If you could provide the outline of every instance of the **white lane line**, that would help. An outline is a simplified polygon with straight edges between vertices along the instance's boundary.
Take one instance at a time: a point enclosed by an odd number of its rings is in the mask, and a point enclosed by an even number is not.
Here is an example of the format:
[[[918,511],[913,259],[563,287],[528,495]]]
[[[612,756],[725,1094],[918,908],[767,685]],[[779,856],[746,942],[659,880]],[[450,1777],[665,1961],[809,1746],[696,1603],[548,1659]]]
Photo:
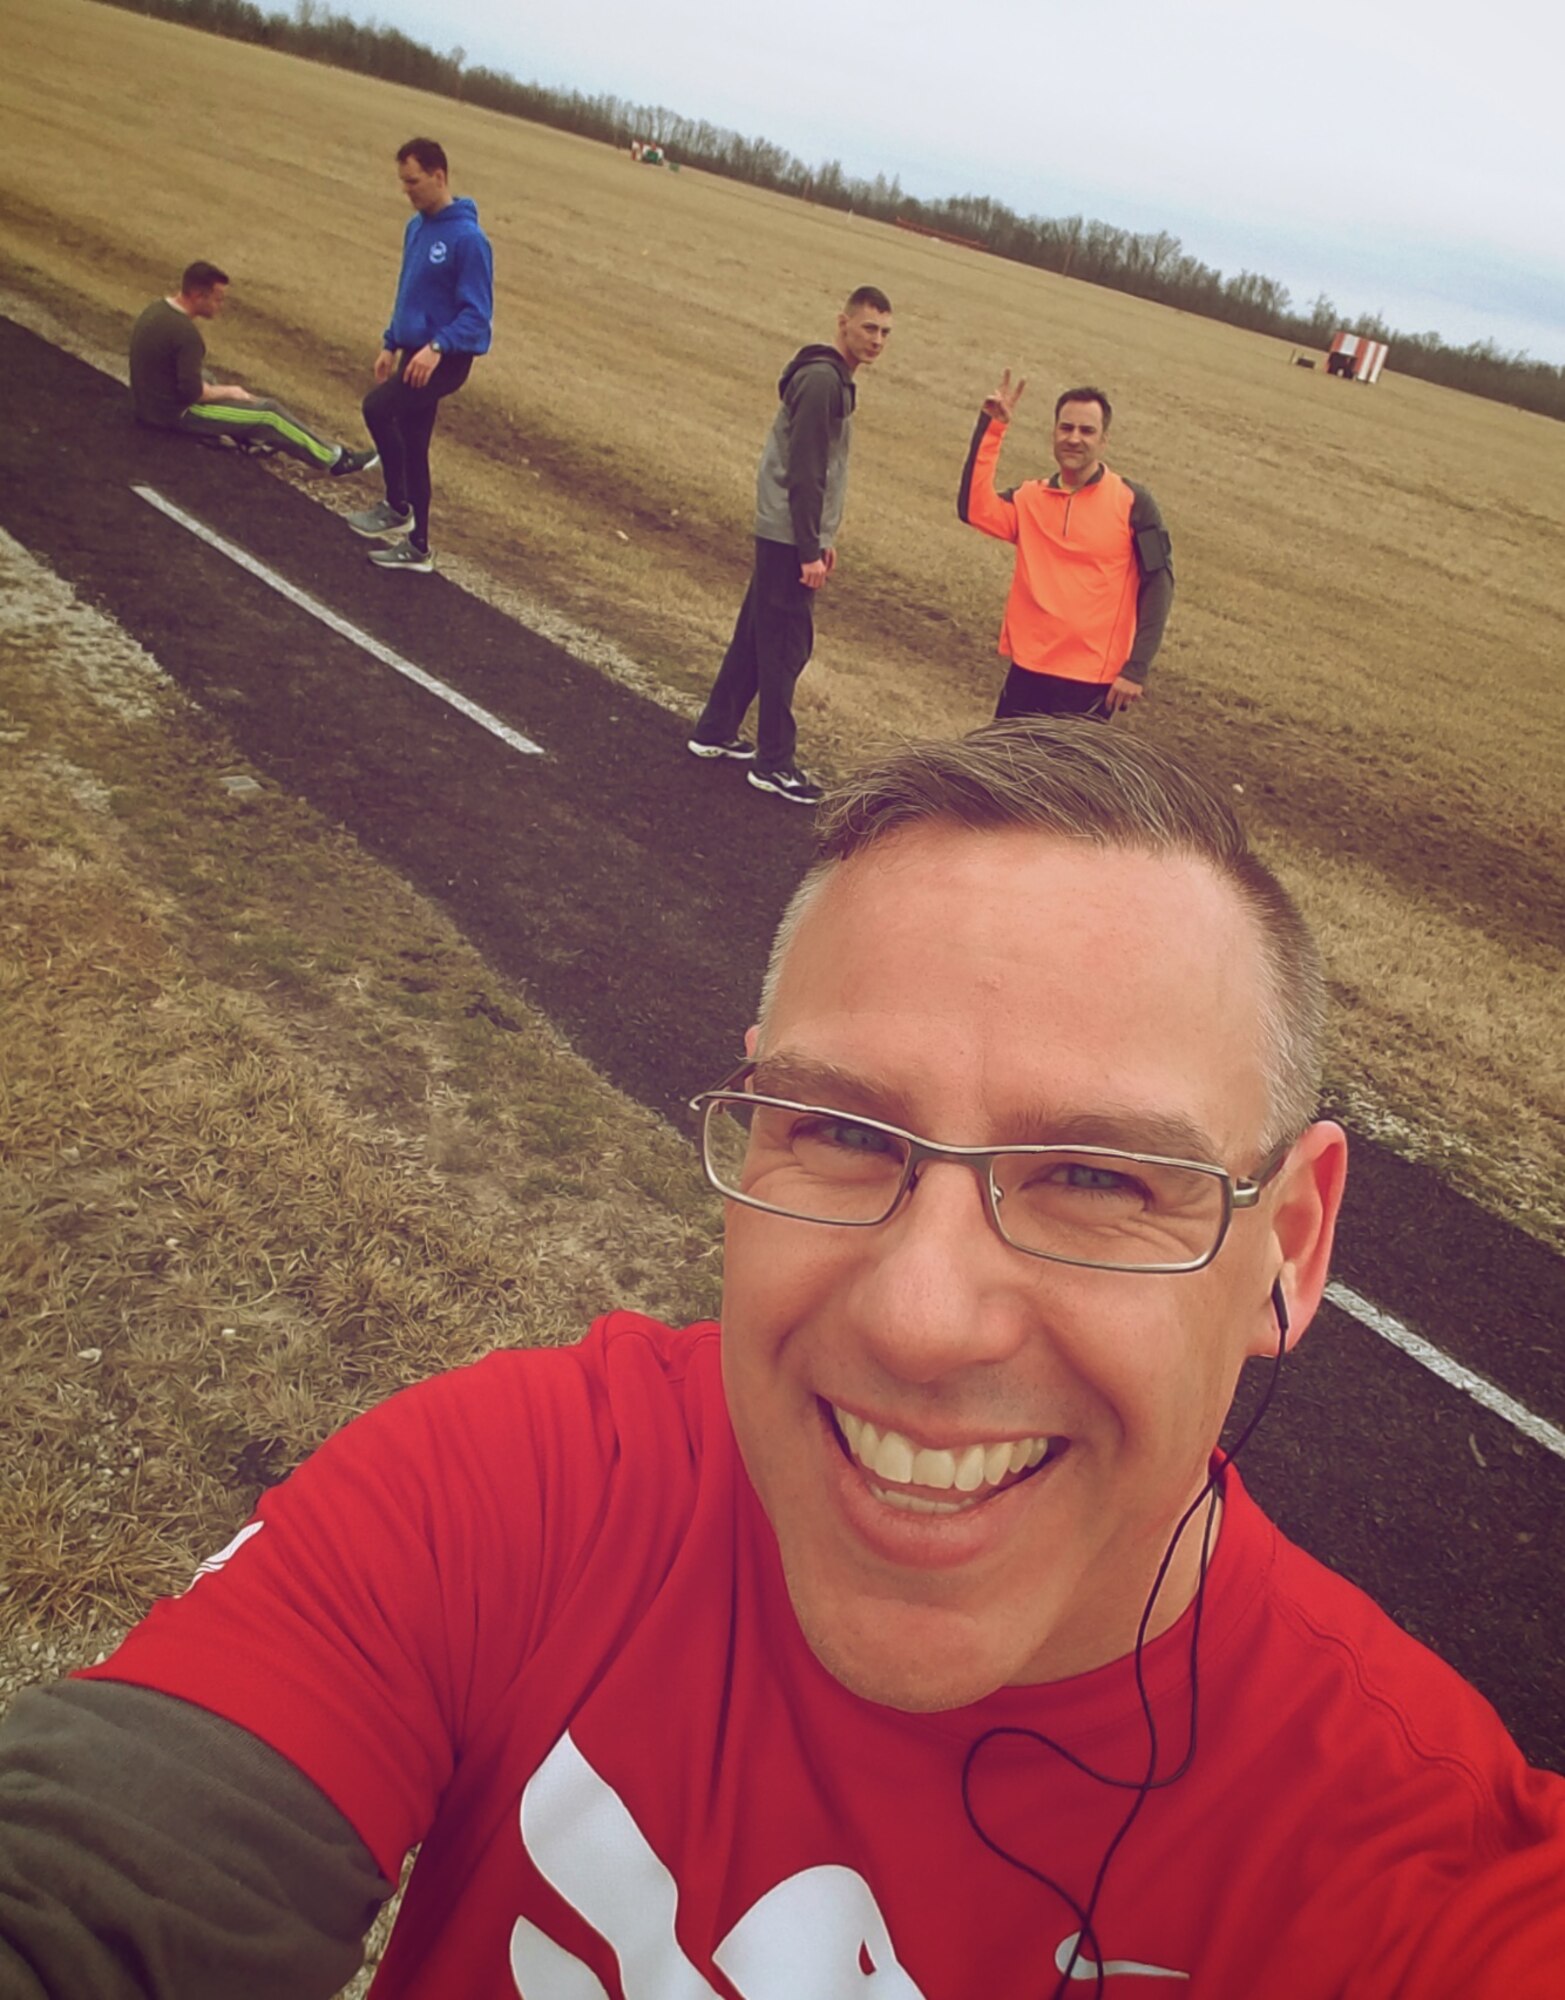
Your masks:
[[[1324,1289],[1327,1300],[1404,1352],[1446,1383],[1462,1391],[1484,1408],[1503,1419],[1532,1441],[1565,1460],[1565,1433],[1523,1406],[1493,1384],[1444,1353],[1389,1314],[1383,1312],[1345,1284],[1331,1280]]]
[[[273,571],[261,561],[180,509],[149,486],[136,486],[131,489],[145,501],[277,591],[301,609],[384,664],[444,702],[514,750],[524,754],[545,754],[542,746],[509,727],[490,712],[471,701]]]

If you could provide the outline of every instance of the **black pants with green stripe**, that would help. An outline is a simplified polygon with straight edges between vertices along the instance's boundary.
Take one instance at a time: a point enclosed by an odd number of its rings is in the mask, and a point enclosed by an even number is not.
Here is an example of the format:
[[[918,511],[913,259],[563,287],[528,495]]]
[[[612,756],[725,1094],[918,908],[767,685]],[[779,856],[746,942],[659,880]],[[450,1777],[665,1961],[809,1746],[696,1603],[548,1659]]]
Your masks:
[[[241,443],[263,443],[302,462],[320,468],[328,467],[336,460],[340,447],[317,436],[278,403],[265,398],[252,401],[205,401],[187,407],[178,420],[177,429],[196,436],[227,436]]]

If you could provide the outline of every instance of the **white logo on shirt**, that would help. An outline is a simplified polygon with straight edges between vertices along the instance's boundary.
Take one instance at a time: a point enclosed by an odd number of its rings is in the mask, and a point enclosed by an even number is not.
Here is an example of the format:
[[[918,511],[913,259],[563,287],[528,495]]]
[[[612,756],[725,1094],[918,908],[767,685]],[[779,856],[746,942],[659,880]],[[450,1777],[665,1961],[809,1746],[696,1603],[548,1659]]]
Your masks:
[[[675,1933],[678,1887],[613,1788],[589,1765],[567,1732],[527,1785],[519,1811],[523,1841],[540,1873],[615,1951],[625,2000],[715,2000],[715,1990],[685,1954]],[[899,1961],[869,1885],[852,1869],[823,1865],[790,1876],[758,1900],[716,1949],[713,1962],[746,2000],[811,2000],[811,1996],[863,1995],[865,2000],[925,2000]],[[523,1917],[516,1919],[509,1956],[517,1992],[531,2000],[608,2000],[604,1987],[590,1968]]]
[[[434,264],[439,264],[445,261],[449,247],[444,240],[438,240],[430,246],[429,261]]]
[[[239,1531],[223,1548],[200,1564],[187,1587],[187,1592],[204,1576],[212,1574],[222,1569],[245,1544],[261,1531],[265,1523],[261,1521],[253,1521]]]
[[[1089,1956],[1078,1954],[1072,1963],[1073,1954],[1077,1954],[1081,1935],[1079,1931],[1069,1935],[1062,1940],[1055,1954],[1055,1969],[1064,1974],[1069,1966],[1069,1976],[1072,1980],[1095,1981],[1100,1977],[1133,1976],[1165,1978],[1188,1981],[1189,1973],[1129,1960],[1106,1960],[1100,1966]]]

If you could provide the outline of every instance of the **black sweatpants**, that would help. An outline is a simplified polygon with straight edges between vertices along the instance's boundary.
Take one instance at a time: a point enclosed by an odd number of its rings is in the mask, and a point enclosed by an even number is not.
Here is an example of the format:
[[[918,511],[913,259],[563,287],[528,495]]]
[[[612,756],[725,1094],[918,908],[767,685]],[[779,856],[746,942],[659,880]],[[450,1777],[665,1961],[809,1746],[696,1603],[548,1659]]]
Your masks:
[[[318,436],[275,400],[259,398],[239,402],[208,398],[186,408],[178,418],[175,428],[200,438],[229,437],[242,444],[263,443],[303,463],[319,468],[329,468],[336,460],[340,446]]]
[[[1035,672],[1012,664],[1002,688],[995,712],[996,721],[1034,715],[1076,715],[1102,720],[1109,719],[1103,703],[1107,683],[1092,683]]]
[[[429,452],[440,400],[460,389],[468,377],[474,357],[467,354],[443,353],[426,384],[414,389],[402,379],[409,354],[399,353],[396,372],[371,390],[362,403],[366,426],[381,458],[387,504],[403,513],[411,505],[415,516],[410,538],[421,550],[429,548],[429,522],[432,492]]]
[[[757,539],[751,579],[726,653],[694,732],[696,739],[716,744],[737,736],[752,702],[758,699],[757,766],[768,771],[792,765],[797,737],[791,704],[795,684],[813,650],[813,591],[799,581],[801,561],[794,545]]]

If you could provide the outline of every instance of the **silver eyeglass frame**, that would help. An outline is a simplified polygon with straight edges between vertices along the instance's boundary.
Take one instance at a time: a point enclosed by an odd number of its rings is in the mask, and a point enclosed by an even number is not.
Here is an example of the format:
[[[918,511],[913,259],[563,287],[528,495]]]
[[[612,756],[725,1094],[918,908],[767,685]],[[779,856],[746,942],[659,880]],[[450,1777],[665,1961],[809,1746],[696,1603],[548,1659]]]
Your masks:
[[[841,1109],[770,1096],[740,1088],[758,1065],[747,1060],[721,1085],[689,1099],[689,1108],[699,1115],[701,1163],[709,1184],[726,1199],[783,1218],[827,1227],[876,1228],[889,1221],[914,1189],[920,1168],[931,1160],[967,1166],[979,1182],[988,1218],[1002,1241],[1022,1255],[1074,1267],[1135,1275],[1180,1275],[1205,1269],[1219,1255],[1236,1212],[1254,1208],[1292,1150],[1292,1139],[1276,1148],[1253,1177],[1238,1177],[1212,1163],[1131,1151],[1106,1145],[1026,1144],[990,1148],[942,1146],[889,1122]],[[1178,1168],[1201,1173],[1221,1184],[1223,1211],[1211,1249],[1196,1259],[1169,1263],[1117,1263],[1071,1257],[1014,1242],[1002,1222],[1003,1193],[994,1183],[993,1162],[1000,1157],[1074,1155],[1084,1152],[1133,1164]],[[838,1219],[804,1215],[732,1189],[716,1178],[707,1143],[707,1130],[713,1111],[730,1101],[839,1119],[896,1138],[908,1148],[898,1186],[883,1214],[871,1219]]]

